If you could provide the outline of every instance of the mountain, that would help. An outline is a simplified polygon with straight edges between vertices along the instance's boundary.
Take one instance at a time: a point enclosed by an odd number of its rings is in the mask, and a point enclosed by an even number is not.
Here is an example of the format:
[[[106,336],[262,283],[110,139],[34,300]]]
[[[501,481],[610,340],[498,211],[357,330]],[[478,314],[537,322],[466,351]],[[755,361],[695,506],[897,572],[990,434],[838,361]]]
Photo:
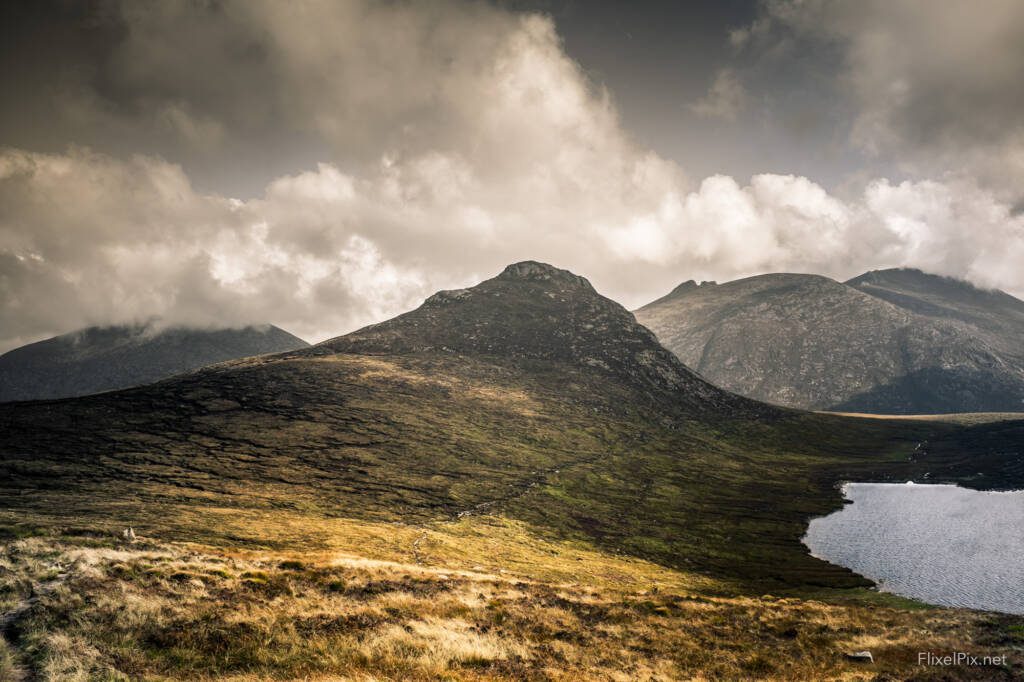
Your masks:
[[[850,286],[916,314],[932,319],[958,323],[973,333],[982,335],[986,343],[1011,356],[1024,357],[1024,344],[1020,341],[1024,333],[1024,302],[1002,291],[981,289],[961,280],[925,273],[915,269],[890,269],[869,272],[845,282]]]
[[[308,346],[304,341],[272,325],[216,330],[192,329],[179,327],[157,328],[150,324],[125,326],[93,327],[55,337],[12,350],[0,356],[0,402],[73,397],[151,383],[170,376],[220,362],[256,355],[294,350]]]
[[[436,352],[540,362],[591,368],[628,384],[654,399],[670,393],[675,401],[681,396],[689,410],[762,409],[719,389],[693,374],[622,306],[598,294],[584,277],[548,265],[530,261],[510,265],[500,274],[471,288],[437,292],[417,309],[393,319],[323,343],[311,350],[309,354]]]
[[[547,531],[670,565],[697,566],[742,580],[790,583],[859,584],[860,578],[807,556],[800,541],[806,516],[827,511],[840,500],[834,481],[857,476],[911,476],[919,464],[907,459],[917,443],[929,439],[935,459],[926,463],[935,478],[957,476],[959,459],[946,466],[940,442],[949,425],[869,423],[787,411],[742,398],[712,386],[685,367],[622,307],[597,293],[585,279],[548,265],[525,261],[470,289],[441,292],[410,313],[306,349],[224,363],[149,386],[58,402],[14,403],[0,408],[0,499],[32,509],[75,509],[84,519],[115,513],[119,520],[179,533],[207,508],[292,509],[317,517],[343,515],[369,521],[427,522],[487,509]],[[999,477],[1015,477],[1013,449],[1000,453]],[[200,521],[202,535],[222,533],[221,525]],[[111,481],[117,481],[115,512],[110,509]]]
[[[10,634],[16,655],[36,672],[79,670],[113,679],[294,679],[316,677],[395,679],[747,679],[817,679],[837,670],[859,672],[841,653],[868,635],[883,648],[878,670],[899,679],[912,672],[913,652],[949,637],[951,617],[872,591],[863,577],[810,556],[801,541],[808,519],[841,508],[840,480],[952,480],[983,488],[1024,486],[1024,421],[962,425],[937,421],[858,419],[775,408],[719,390],[690,371],[624,309],[595,292],[586,280],[548,265],[526,261],[466,290],[441,292],[410,313],[309,348],[222,363],[145,386],[59,401],[0,404],[0,562],[12,568],[0,577],[0,630]],[[1018,623],[965,612],[955,615],[955,638],[981,650],[986,637],[1010,637]]]
[[[843,284],[817,275],[787,274],[762,275],[723,284],[686,282],[664,297],[636,311],[637,320],[650,328],[664,345],[711,382],[751,398],[796,408],[891,414],[914,414],[1024,410],[1024,355],[1019,340],[1024,329],[1024,303],[1002,292],[986,292],[966,283],[910,270],[890,270],[868,273]]]

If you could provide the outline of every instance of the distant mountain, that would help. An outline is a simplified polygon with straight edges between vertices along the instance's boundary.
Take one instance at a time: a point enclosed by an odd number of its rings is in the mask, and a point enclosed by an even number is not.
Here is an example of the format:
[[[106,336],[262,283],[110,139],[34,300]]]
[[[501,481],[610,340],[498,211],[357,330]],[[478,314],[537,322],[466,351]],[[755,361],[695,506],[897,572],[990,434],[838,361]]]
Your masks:
[[[982,332],[986,341],[1011,355],[1024,356],[1024,302],[1002,291],[981,289],[961,280],[928,274],[912,269],[889,269],[869,272],[850,280],[846,284],[916,314],[937,320],[961,323],[975,332]]]
[[[0,402],[9,401],[73,397],[150,383],[177,374],[220,362],[256,355],[294,350],[309,346],[306,342],[272,325],[234,329],[206,330],[177,327],[158,329],[150,325],[93,327],[55,337],[12,350],[0,356]]]
[[[768,274],[722,284],[686,282],[666,296],[636,311],[637,319],[651,329],[665,346],[713,383],[745,396],[798,408],[900,414],[1024,410],[1024,302],[1002,292],[982,290],[962,281],[904,269],[869,272],[845,283],[814,275]]]

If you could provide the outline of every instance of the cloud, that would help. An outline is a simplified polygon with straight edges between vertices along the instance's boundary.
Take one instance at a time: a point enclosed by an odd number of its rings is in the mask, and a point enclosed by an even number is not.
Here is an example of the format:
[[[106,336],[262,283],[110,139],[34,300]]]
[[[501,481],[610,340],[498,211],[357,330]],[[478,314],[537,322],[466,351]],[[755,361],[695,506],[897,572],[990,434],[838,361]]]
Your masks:
[[[850,97],[855,109],[850,139],[871,154],[899,159],[906,170],[919,176],[937,176],[949,172],[972,176],[1012,200],[1024,196],[1024,119],[1020,114],[1024,101],[1024,5],[1014,0],[991,0],[984,3],[956,0],[946,2],[869,0],[853,3],[825,0],[774,0],[764,3],[762,15],[750,26],[737,30],[733,42],[745,46],[756,33],[762,51],[794,39],[802,41],[804,55],[835,48],[841,56],[840,92]],[[765,37],[774,34],[774,43]]]
[[[725,68],[718,71],[707,93],[690,106],[691,111],[704,118],[715,118],[734,122],[745,106],[748,96],[747,91],[733,69]]]
[[[856,201],[842,201],[804,177],[758,174],[744,187],[728,176],[712,176],[690,191],[655,158],[635,159],[625,188],[614,182],[567,188],[566,179],[545,175],[510,195],[456,159],[435,153],[400,163],[384,158],[372,174],[350,175],[330,164],[273,181],[261,196],[246,202],[195,192],[180,168],[158,159],[139,157],[123,161],[80,149],[54,156],[7,149],[0,158],[0,347],[90,324],[123,322],[159,316],[166,322],[203,326],[271,322],[317,340],[406,311],[437,289],[468,285],[515,260],[537,257],[590,276],[600,290],[632,306],[648,301],[685,278],[720,279],[778,270],[811,271],[847,277],[873,267],[908,265],[1023,291],[1024,219],[983,188],[939,183],[872,181]],[[542,181],[557,180],[551,191],[527,197]]]
[[[269,117],[318,134],[324,141],[322,163],[274,178],[256,195],[242,200],[198,188],[183,168],[150,153],[121,158],[79,147],[55,154],[8,148],[0,153],[0,349],[83,326],[161,317],[165,322],[204,326],[271,322],[315,341],[406,311],[437,289],[469,285],[520,259],[542,259],[588,276],[599,290],[631,307],[646,303],[686,279],[724,279],[783,269],[848,277],[873,267],[911,265],[1023,292],[1024,221],[994,192],[964,179],[896,183],[876,179],[851,198],[839,198],[804,176],[761,174],[746,183],[716,175],[693,185],[679,166],[638,145],[623,129],[611,99],[567,57],[549,18],[507,12],[480,4],[313,3],[291,6],[254,2],[131,4],[122,7],[128,37],[111,54],[93,97],[102,116],[126,116],[129,110],[179,112],[163,122],[180,139],[232,149],[248,125],[254,131]],[[182,36],[195,32],[193,48],[180,50]]]
[[[206,327],[274,321],[311,336],[323,336],[364,323],[412,304],[423,291],[415,273],[403,272],[383,260],[375,245],[352,232],[337,234],[330,248],[302,243],[301,235],[279,236],[273,233],[283,228],[278,217],[296,203],[310,203],[322,214],[346,209],[333,200],[341,190],[311,195],[302,185],[268,190],[268,200],[248,203],[195,192],[180,168],[158,159],[139,157],[124,162],[79,148],[61,156],[7,150],[0,155],[0,325],[4,332],[3,347],[25,339],[95,324],[121,323],[160,317],[164,322]],[[325,183],[339,180],[336,171],[324,168]],[[296,216],[301,225],[312,224],[305,216]]]
[[[440,149],[459,154],[471,162],[486,162],[496,173],[543,160],[553,143],[567,136],[583,143],[605,136],[622,137],[608,97],[583,78],[578,65],[565,55],[551,19],[542,15],[512,12],[483,3],[446,0],[429,3],[325,2],[305,2],[298,7],[269,0],[224,0],[220,2],[111,3],[96,20],[111,24],[117,36],[91,70],[71,71],[60,95],[66,114],[88,127],[131,130],[143,147],[147,136],[169,137],[157,150],[171,149],[183,139],[193,144],[223,137],[226,144],[252,145],[290,133],[309,136],[321,145],[321,158],[352,168],[364,163],[374,165],[382,154],[418,156]]]
[[[927,271],[968,279],[984,287],[1009,289],[1020,296],[1024,293],[1024,279],[1019,266],[1024,260],[1024,217],[990,191],[971,181],[938,182],[930,181],[892,183],[877,179],[867,186],[863,200],[866,211],[876,224],[877,234],[883,236],[874,243],[879,261],[890,266],[908,263]]]

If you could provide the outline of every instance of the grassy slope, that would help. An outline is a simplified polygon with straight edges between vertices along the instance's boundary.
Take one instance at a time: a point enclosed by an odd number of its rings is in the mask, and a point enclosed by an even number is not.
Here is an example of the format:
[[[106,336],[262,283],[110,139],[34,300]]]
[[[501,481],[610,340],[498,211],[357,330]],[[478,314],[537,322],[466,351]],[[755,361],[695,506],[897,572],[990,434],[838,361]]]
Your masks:
[[[63,679],[61,669],[118,679],[112,670],[149,679],[283,679],[325,673],[393,679],[564,678],[652,675],[655,680],[693,676],[807,678],[856,674],[841,652],[870,646],[892,675],[912,670],[911,653],[923,647],[940,651],[960,643],[1019,651],[1018,620],[941,610],[907,611],[900,600],[858,589],[860,578],[807,556],[800,542],[805,518],[839,506],[835,481],[845,477],[882,477],[915,468],[907,458],[919,441],[941,442],[964,432],[943,423],[901,423],[793,413],[764,420],[689,420],[660,413],[599,372],[549,365],[413,354],[398,356],[337,355],[245,361],[146,388],[74,401],[12,405],[0,410],[4,435],[0,490],[7,533],[53,536],[32,551],[64,566],[86,545],[110,546],[110,535],[129,524],[177,558],[164,567],[136,553],[102,560],[31,607],[13,633],[19,661],[47,679]],[[330,591],[334,577],[357,586],[389,579],[381,595]],[[312,567],[300,575],[274,568],[283,559],[299,559]],[[56,570],[43,562],[36,592]],[[397,562],[386,570],[353,558]],[[266,573],[266,584],[241,577],[247,572]],[[222,576],[214,572],[225,562],[242,561]],[[453,581],[428,572],[467,572]],[[340,559],[358,564],[334,576]],[[126,609],[127,625],[109,615]],[[766,591],[791,600],[761,599]]]
[[[525,371],[490,360],[411,355],[394,357],[341,355],[262,361],[216,369],[147,388],[75,401],[15,405],[0,411],[6,436],[0,470],[6,508],[29,518],[111,528],[133,525],[171,539],[223,543],[268,543],[259,528],[234,530],[208,522],[201,510],[215,508],[411,523],[451,519],[465,513],[484,510],[521,520],[552,536],[585,539],[616,551],[776,589],[807,584],[844,586],[863,583],[851,574],[808,557],[799,542],[805,518],[833,509],[839,499],[833,485],[841,473],[881,471],[902,464],[917,442],[950,429],[940,424],[891,425],[795,414],[765,422],[742,420],[660,420],[625,389],[597,372],[548,365]]]
[[[961,432],[944,423],[898,423],[793,413],[766,421],[669,419],[649,411],[626,389],[596,372],[549,365],[529,370],[491,360],[410,355],[389,357],[344,355],[247,361],[149,387],[68,402],[28,403],[0,408],[4,436],[0,486],[5,508],[26,521],[111,528],[133,525],[173,540],[276,545],[259,527],[234,529],[210,522],[203,509],[282,511],[293,515],[411,523],[450,519],[464,513],[484,510],[528,522],[544,535],[585,539],[613,550],[774,590],[811,585],[847,586],[864,583],[850,573],[808,557],[799,541],[808,517],[829,512],[841,503],[835,483],[846,478],[908,477],[924,468],[908,460],[921,440],[939,444]],[[989,469],[1010,474],[1020,469],[1015,470],[997,455]]]
[[[393,325],[381,325],[334,348],[230,363],[147,387],[81,399],[0,406],[0,520],[9,536],[41,534],[68,543],[66,548],[32,550],[65,564],[67,553],[130,525],[171,553],[192,542],[198,564],[216,563],[241,551],[294,554],[321,564],[341,555],[499,576],[503,580],[610,590],[603,599],[641,619],[630,603],[655,586],[668,602],[642,608],[667,608],[670,621],[648,620],[653,632],[644,641],[588,639],[577,659],[557,650],[555,634],[518,632],[519,654],[495,654],[476,667],[452,658],[443,664],[457,678],[511,675],[499,662],[522,657],[536,676],[589,668],[619,670],[625,678],[637,661],[605,652],[608,645],[669,654],[683,632],[692,632],[691,658],[670,657],[663,679],[715,671],[713,660],[696,656],[694,647],[723,652],[733,674],[788,676],[841,664],[841,649],[877,636],[876,649],[894,652],[882,670],[903,670],[911,647],[944,646],[953,627],[974,649],[1012,625],[961,612],[895,613],[877,620],[873,610],[897,600],[862,589],[866,582],[846,570],[812,559],[800,543],[807,518],[839,507],[838,480],[922,477],[997,487],[1024,484],[1020,450],[1022,421],[961,427],[941,422],[894,422],[775,411],[720,393],[689,376],[621,311],[575,279],[527,297],[531,310],[504,333],[487,336],[488,324],[510,324],[494,303],[524,285],[497,278],[480,293],[456,292]],[[95,665],[188,679],[222,670],[222,659],[248,640],[224,623],[244,623],[314,662],[239,654],[232,672],[288,678],[315,670],[403,677],[400,669],[433,670],[416,652],[433,649],[415,606],[352,636],[362,646],[397,624],[420,639],[404,647],[399,668],[378,668],[391,654],[359,661],[326,659],[305,645],[328,631],[287,640],[295,624],[262,625],[267,603],[249,604],[246,584],[216,582],[211,603],[210,629],[192,627],[178,659],[150,660],[193,610],[140,622],[139,632],[110,629],[107,616],[73,595],[114,590],[112,609],[149,588],[171,600],[176,578],[161,574],[153,585],[106,562],[88,582],[52,602],[44,599],[16,619],[18,651],[38,672],[59,658],[60,647],[94,633]],[[822,630],[776,637],[757,625],[781,612],[775,600],[748,599],[763,593],[825,600]],[[523,628],[546,619],[544,600],[527,599],[519,613]],[[677,603],[695,595],[722,600],[698,617]],[[16,599],[48,581],[36,576],[6,591]],[[771,658],[780,645],[789,654],[821,646],[795,663]],[[622,626],[622,614],[597,618],[588,629]],[[446,613],[444,632],[456,639],[468,634]],[[124,661],[118,648],[143,651],[144,660]],[[406,347],[380,352],[383,338],[397,338]],[[470,609],[463,620],[485,626],[484,613]],[[467,318],[471,325],[454,336],[447,329]],[[487,352],[501,343],[510,351],[499,357]],[[465,352],[452,352],[452,342],[466,343]],[[320,588],[300,581],[299,593]]]

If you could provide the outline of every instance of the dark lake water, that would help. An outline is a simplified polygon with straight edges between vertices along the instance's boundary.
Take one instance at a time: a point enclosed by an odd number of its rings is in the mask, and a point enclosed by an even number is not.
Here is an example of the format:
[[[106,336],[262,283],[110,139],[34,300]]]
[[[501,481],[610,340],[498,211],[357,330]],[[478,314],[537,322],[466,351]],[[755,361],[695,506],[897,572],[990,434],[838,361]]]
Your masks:
[[[981,492],[950,485],[848,483],[842,490],[851,503],[835,513],[811,521],[804,541],[814,556],[850,569],[876,582],[880,589],[934,604],[1024,614],[1024,491]]]

